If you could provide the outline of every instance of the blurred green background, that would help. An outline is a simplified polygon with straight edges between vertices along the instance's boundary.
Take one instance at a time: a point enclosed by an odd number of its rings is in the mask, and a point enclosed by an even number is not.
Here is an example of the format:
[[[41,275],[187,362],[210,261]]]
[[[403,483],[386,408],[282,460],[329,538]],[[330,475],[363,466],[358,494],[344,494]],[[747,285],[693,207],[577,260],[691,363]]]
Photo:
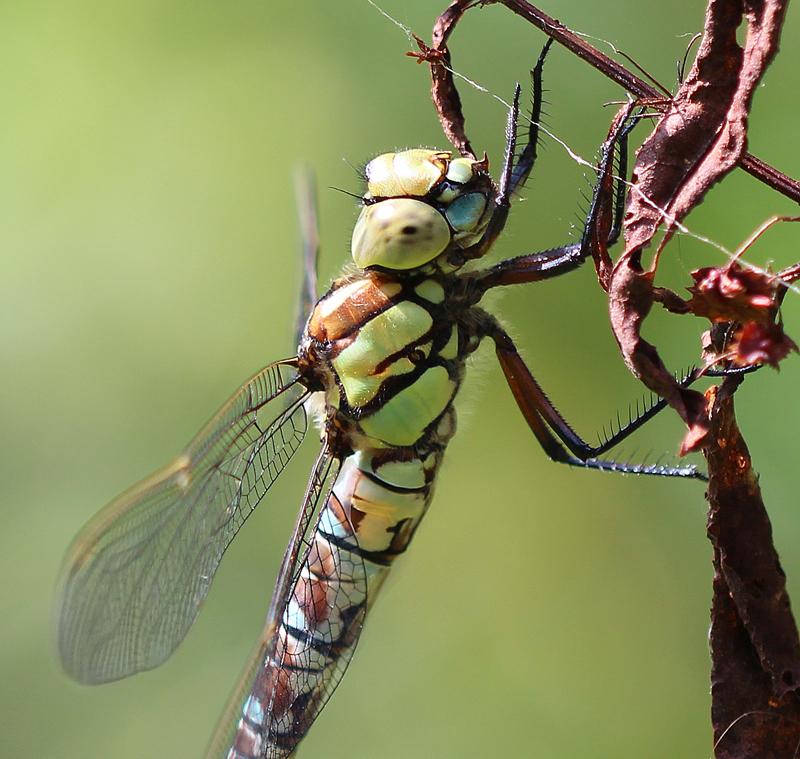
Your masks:
[[[52,645],[53,590],[63,551],[82,523],[117,493],[175,456],[196,430],[243,380],[270,361],[290,355],[299,267],[291,169],[300,161],[315,167],[319,182],[324,281],[346,261],[355,203],[332,187],[360,193],[356,167],[386,149],[445,145],[428,96],[428,71],[403,55],[411,48],[404,34],[364,0],[271,2],[250,0],[10,1],[0,4],[0,224],[2,240],[0,552],[0,757],[107,759],[201,756],[225,700],[257,637],[315,448],[312,438],[228,552],[199,623],[171,662],[153,672],[96,689],[76,686],[59,671]],[[710,754],[707,635],[711,569],[701,485],[570,470],[548,462],[529,433],[489,355],[474,373],[431,512],[372,617],[351,669],[302,748],[302,757],[528,757],[547,758],[705,757]],[[592,270],[588,268],[557,281],[512,290],[497,306],[554,402],[587,437],[640,395],[639,385],[621,367]],[[740,420],[762,481],[791,590],[800,600],[800,470],[797,465],[800,360],[793,355],[779,374],[768,369],[748,379],[738,397]],[[552,0],[543,9],[569,26],[615,43],[671,88],[688,40],[703,25],[701,0],[660,3]],[[498,255],[513,255],[567,243],[590,188],[584,171],[549,139],[522,202],[516,204]],[[451,42],[456,68],[506,99],[534,61],[544,37],[500,6],[471,11]],[[621,91],[556,47],[546,67],[550,129],[588,159],[603,140]],[[800,19],[789,15],[781,53],[756,97],[750,150],[793,176],[800,176],[798,74],[800,70]],[[741,172],[734,173],[688,221],[693,230],[734,249],[766,216],[797,209]],[[676,371],[697,360],[702,322],[654,314],[645,332]],[[505,108],[489,96],[462,86],[470,137],[499,166]],[[690,268],[722,263],[722,253],[683,237],[665,254],[663,284],[686,287]],[[771,230],[748,258],[778,268],[798,259],[799,227]],[[623,453],[638,458],[676,451],[683,428],[667,414]],[[445,3],[381,0],[383,9],[424,37]],[[798,296],[790,293],[785,310],[789,334],[800,340]]]

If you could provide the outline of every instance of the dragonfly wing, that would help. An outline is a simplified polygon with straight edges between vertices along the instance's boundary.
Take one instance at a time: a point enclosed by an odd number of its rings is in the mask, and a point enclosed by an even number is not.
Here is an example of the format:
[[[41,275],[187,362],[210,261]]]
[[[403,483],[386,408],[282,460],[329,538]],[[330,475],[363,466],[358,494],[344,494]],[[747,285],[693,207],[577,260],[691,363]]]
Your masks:
[[[323,449],[314,469],[292,539],[287,550],[262,637],[231,697],[205,759],[276,759],[288,757],[305,734],[339,683],[355,649],[366,610],[367,579],[363,561],[358,554],[354,529],[332,489],[340,468],[340,459]],[[338,549],[339,540],[351,549]]]
[[[296,204],[298,209],[302,242],[302,258],[303,274],[298,316],[296,326],[296,337],[299,344],[304,333],[306,323],[317,301],[317,276],[319,253],[319,240],[317,219],[316,184],[313,170],[303,165],[295,168],[294,177]]]
[[[274,363],[253,377],[218,411],[175,461],[131,488],[109,504],[90,521],[71,545],[64,565],[58,631],[59,651],[64,668],[77,681],[94,684],[111,681],[159,665],[176,649],[194,623],[225,549],[299,446],[308,427],[303,403],[310,393],[302,383],[295,362]]]

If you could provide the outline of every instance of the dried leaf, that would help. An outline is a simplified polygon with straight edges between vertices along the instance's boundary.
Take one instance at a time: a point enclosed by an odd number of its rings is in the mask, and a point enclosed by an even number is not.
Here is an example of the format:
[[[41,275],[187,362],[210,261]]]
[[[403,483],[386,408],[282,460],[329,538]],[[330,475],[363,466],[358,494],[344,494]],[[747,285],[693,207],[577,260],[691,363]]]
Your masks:
[[[792,351],[799,352],[798,347],[792,339],[785,334],[782,323],[761,323],[749,322],[741,327],[734,335],[727,358],[737,366],[752,366],[762,364],[768,364],[777,370],[780,362]]]
[[[694,286],[687,288],[693,297],[688,301],[690,309],[695,315],[707,318],[713,322],[757,322],[763,324],[773,323],[777,306],[776,297],[780,283],[778,277],[768,272],[743,267],[736,260],[722,267],[706,267],[693,271]]]
[[[666,398],[690,427],[682,450],[694,450],[706,443],[704,406],[679,388],[675,379],[664,367],[654,347],[640,338],[641,325],[654,301],[653,283],[658,261],[657,254],[648,270],[642,266],[642,254],[663,222],[667,229],[666,241],[676,223],[701,201],[708,189],[735,166],[746,149],[746,120],[754,90],[776,51],[786,3],[769,0],[755,7],[733,0],[709,0],[703,36],[694,65],[663,117],[640,149],[634,173],[635,186],[629,201],[625,234],[626,246],[612,273],[609,290],[612,326],[626,363],[648,387]],[[748,30],[744,49],[738,44],[737,33],[747,11]],[[679,304],[677,296],[662,301]]]

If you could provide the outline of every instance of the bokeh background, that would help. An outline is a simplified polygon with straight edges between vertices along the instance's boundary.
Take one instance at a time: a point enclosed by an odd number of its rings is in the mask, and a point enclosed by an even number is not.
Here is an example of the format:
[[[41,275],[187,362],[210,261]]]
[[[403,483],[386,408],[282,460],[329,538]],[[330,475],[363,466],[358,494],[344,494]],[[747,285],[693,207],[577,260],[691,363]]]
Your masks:
[[[299,272],[292,167],[303,161],[318,171],[324,278],[330,279],[346,259],[355,210],[346,192],[361,192],[356,168],[385,149],[445,143],[428,96],[428,71],[404,56],[411,47],[404,33],[364,0],[194,0],[78,1],[11,0],[0,4],[0,304],[0,714],[0,757],[65,759],[198,758],[259,631],[316,444],[308,443],[228,552],[198,625],[172,660],[156,671],[95,689],[74,685],[61,672],[53,653],[53,592],[63,551],[81,525],[112,496],[173,457],[238,384],[268,362],[290,355]],[[523,757],[551,758],[702,757],[710,755],[707,634],[711,568],[701,485],[571,470],[548,462],[527,429],[490,355],[472,379],[432,509],[371,619],[350,672],[302,747],[303,757]],[[641,395],[621,365],[590,266],[561,280],[515,289],[496,304],[554,402],[587,437]],[[794,596],[800,598],[799,358],[794,355],[778,374],[768,369],[748,379],[737,398]],[[702,26],[702,1],[550,0],[543,9],[572,28],[615,43],[670,88],[689,39]],[[549,139],[522,202],[517,203],[497,255],[513,255],[566,243],[586,204],[590,176]],[[500,6],[471,11],[451,42],[458,70],[506,98],[535,60],[544,37]],[[550,129],[588,160],[604,138],[621,91],[556,47],[546,67]],[[751,152],[798,177],[800,16],[790,11],[781,53],[757,95],[751,129]],[[692,230],[733,249],[767,216],[797,209],[741,172],[734,172],[688,220]],[[697,360],[702,322],[654,314],[645,332],[676,371]],[[505,110],[493,97],[462,86],[470,138],[499,165]],[[718,249],[681,237],[664,256],[663,285],[690,285],[689,269],[723,262]],[[683,430],[675,415],[666,414],[621,455],[636,459],[674,453]],[[798,259],[799,227],[770,231],[748,258],[778,268]],[[419,0],[380,0],[384,10],[425,38],[444,4]],[[788,295],[785,311],[789,335],[800,338],[798,295]]]

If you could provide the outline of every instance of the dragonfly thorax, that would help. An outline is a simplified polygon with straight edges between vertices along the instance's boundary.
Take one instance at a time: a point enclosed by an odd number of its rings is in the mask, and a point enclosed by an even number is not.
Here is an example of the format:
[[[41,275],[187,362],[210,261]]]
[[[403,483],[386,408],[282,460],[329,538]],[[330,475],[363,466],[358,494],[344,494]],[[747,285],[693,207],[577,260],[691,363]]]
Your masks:
[[[363,197],[364,206],[354,229],[352,241],[352,257],[359,268],[378,268],[390,271],[408,271],[425,265],[454,249],[463,249],[480,240],[494,209],[495,188],[488,173],[488,162],[462,158],[452,158],[451,152],[414,149],[396,153],[386,153],[372,160],[366,167],[367,191]]]
[[[317,304],[308,322],[300,353],[325,389],[328,407],[338,420],[335,425],[346,442],[353,448],[366,444],[375,447],[426,446],[431,436],[448,439],[452,432],[438,431],[438,423],[446,417],[463,376],[467,340],[460,322],[461,309],[452,302],[451,287],[452,275],[395,274],[368,270],[360,276],[338,280]]]

